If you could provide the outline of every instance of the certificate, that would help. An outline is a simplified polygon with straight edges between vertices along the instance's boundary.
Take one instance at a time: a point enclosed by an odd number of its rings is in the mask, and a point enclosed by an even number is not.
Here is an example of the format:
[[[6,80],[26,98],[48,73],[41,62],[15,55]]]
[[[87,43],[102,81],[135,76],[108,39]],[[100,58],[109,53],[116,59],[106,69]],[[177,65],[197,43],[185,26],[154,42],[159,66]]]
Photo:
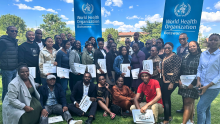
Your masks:
[[[129,64],[121,64],[120,67],[120,71],[123,73],[125,73],[125,77],[130,77],[130,70],[127,68],[131,65]]]
[[[74,66],[77,73],[84,74],[86,69],[86,65],[81,64],[77,63],[74,63]]]
[[[92,103],[92,101],[90,101],[90,97],[89,97],[85,95],[82,99],[79,105],[79,107],[82,111],[86,113]]]
[[[181,74],[180,79],[183,85],[188,86],[191,84],[196,77],[196,75],[182,75]]]
[[[98,63],[101,69],[104,73],[107,73],[106,64],[106,59],[98,59]],[[97,69],[97,73],[100,74],[102,73]]]
[[[143,70],[148,70],[152,76],[153,73],[153,61],[151,60],[143,60]]]
[[[28,67],[29,69],[29,75],[33,76],[33,78],[36,78],[36,67]],[[18,71],[17,74],[16,76],[18,76]]]
[[[155,122],[153,112],[151,109],[147,109],[146,112],[147,113],[142,113],[141,114],[140,109],[133,109],[132,111],[134,123],[139,123],[150,124],[154,124]]]
[[[87,64],[87,69],[90,74],[91,74],[92,78],[95,78],[96,76],[96,68],[95,64],[89,64],[88,66]]]
[[[131,71],[133,80],[134,79],[138,79],[138,75],[140,70],[140,68],[135,68],[137,69],[132,69]]]
[[[69,69],[58,67],[57,68],[57,76],[61,78],[63,77],[68,78],[69,78]]]
[[[63,121],[63,119],[61,115],[59,116],[49,117],[48,119],[48,123],[52,123],[61,122]]]
[[[55,64],[43,64],[43,73],[45,74],[52,73],[56,73],[56,66],[53,65]]]

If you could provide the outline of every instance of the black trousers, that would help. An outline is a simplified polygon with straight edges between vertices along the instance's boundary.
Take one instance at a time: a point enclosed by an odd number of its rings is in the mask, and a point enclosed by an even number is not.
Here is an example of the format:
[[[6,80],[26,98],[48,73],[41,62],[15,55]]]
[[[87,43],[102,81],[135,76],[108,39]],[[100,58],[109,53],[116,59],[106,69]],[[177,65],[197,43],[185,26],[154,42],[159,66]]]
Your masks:
[[[178,83],[176,83],[173,85],[173,89],[172,90],[168,90],[168,87],[170,83],[163,83],[161,90],[162,92],[162,97],[164,108],[164,120],[169,121],[169,117],[171,116],[171,95],[174,90],[175,90],[178,85]]]
[[[80,75],[76,75],[70,72],[69,75],[70,73],[69,87],[71,91],[72,92],[74,85],[79,81],[83,80],[83,75],[82,74]]]
[[[71,103],[71,104],[68,105],[68,108],[70,112],[71,113],[75,114],[79,116],[83,116],[82,115],[84,112],[78,108],[77,109],[75,105]],[[93,115],[94,118],[96,113],[97,107],[97,102],[92,102],[92,103],[88,111],[89,111],[89,116],[92,115]],[[79,101],[78,103],[80,103]]]

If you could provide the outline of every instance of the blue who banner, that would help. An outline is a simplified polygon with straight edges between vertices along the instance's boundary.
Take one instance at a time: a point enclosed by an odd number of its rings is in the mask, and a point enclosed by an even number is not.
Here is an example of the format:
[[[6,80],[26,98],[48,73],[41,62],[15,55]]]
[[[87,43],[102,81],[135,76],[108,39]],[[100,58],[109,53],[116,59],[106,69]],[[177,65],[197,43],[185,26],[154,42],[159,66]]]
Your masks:
[[[161,38],[163,38],[164,42],[171,42],[174,44],[174,48],[173,51],[175,52],[177,51],[177,47],[180,46],[179,39],[179,35],[182,33],[186,33],[189,39],[188,38],[188,42],[191,41],[197,41],[199,32],[201,16],[203,4],[203,0],[166,0],[165,4],[165,8],[164,13],[163,22],[161,34]]]
[[[92,35],[96,40],[98,37],[102,37],[101,17],[101,0],[74,0],[74,9],[75,27],[75,32],[76,40],[80,40],[82,48],[84,48],[85,44],[85,43]]]

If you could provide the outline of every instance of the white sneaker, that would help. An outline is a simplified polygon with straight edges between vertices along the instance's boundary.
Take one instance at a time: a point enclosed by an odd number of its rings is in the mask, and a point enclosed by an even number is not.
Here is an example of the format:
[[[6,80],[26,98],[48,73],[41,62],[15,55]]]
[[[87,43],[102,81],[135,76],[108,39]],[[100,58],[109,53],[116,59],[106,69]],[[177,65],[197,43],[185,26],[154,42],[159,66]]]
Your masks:
[[[68,123],[71,124],[82,124],[83,121],[81,120],[72,120]]]
[[[190,119],[189,119],[186,124],[193,124]]]

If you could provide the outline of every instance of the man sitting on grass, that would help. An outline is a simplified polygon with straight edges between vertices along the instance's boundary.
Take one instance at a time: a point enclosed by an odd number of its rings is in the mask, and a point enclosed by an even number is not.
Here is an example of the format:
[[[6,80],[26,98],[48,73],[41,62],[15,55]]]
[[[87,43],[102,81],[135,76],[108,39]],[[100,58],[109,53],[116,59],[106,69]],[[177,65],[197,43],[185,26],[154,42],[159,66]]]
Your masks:
[[[161,97],[161,91],[159,83],[157,80],[151,79],[151,75],[147,70],[143,70],[139,75],[139,79],[140,77],[143,81],[139,86],[137,92],[136,97],[135,95],[134,101],[135,105],[132,105],[130,109],[136,109],[134,108],[140,109],[141,113],[145,113],[147,109],[152,109],[154,115],[156,120],[154,121],[157,122],[158,122],[158,114],[162,114],[164,112],[163,103]],[[140,96],[142,92],[145,96],[146,94],[146,103],[139,103],[138,101],[140,97]]]
[[[64,94],[63,90],[60,84],[56,83],[56,77],[53,75],[48,75],[47,78],[47,84],[44,85],[39,88],[40,100],[41,104],[43,108],[41,115],[40,122],[40,124],[48,124],[48,116],[52,114],[62,115],[63,118],[70,124],[82,124],[82,120],[74,120],[69,112],[67,107],[66,98]]]

